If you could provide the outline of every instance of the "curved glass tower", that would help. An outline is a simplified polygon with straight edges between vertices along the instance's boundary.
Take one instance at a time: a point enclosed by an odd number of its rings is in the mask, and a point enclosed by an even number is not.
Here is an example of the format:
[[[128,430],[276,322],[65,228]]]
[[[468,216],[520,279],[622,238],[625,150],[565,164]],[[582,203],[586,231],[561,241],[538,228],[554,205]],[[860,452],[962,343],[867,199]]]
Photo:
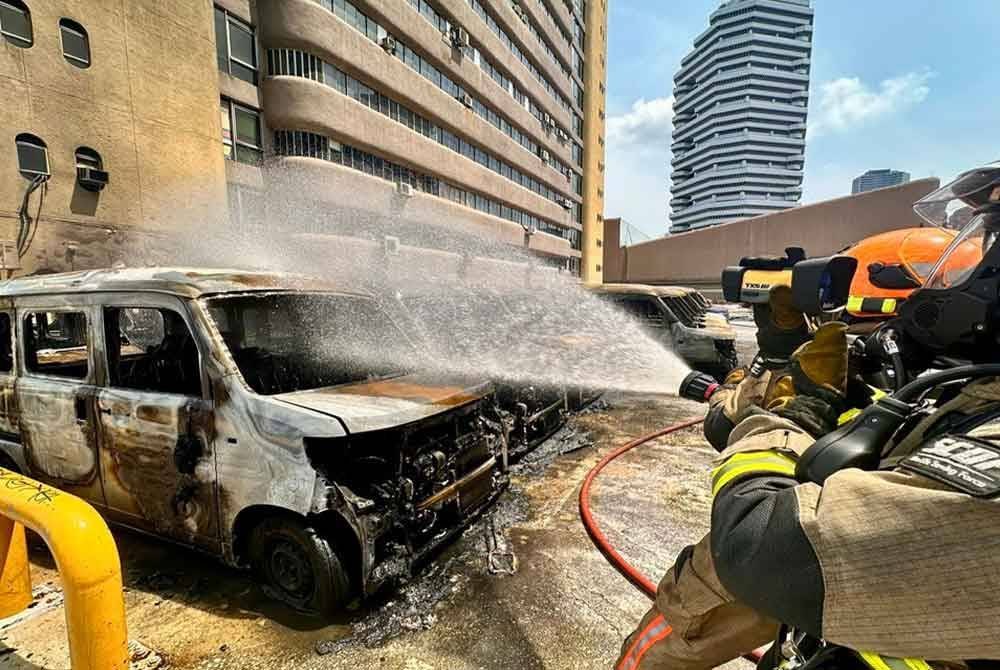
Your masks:
[[[729,0],[711,14],[709,28],[695,39],[693,50],[684,58],[674,79],[675,89],[670,233],[679,233],[796,206],[801,196],[814,13],[809,0]]]

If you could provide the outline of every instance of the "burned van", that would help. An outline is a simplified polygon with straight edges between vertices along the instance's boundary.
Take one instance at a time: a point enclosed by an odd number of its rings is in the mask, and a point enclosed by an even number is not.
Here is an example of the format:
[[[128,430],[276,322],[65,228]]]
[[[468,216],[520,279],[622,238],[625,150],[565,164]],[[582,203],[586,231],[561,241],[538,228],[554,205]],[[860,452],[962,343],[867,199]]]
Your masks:
[[[0,459],[5,465],[87,499],[111,521],[218,555],[229,564],[252,567],[273,595],[301,610],[325,612],[407,574],[415,563],[460,531],[505,487],[506,448],[495,417],[491,386],[414,374],[408,368],[420,355],[405,333],[369,295],[313,280],[272,274],[195,269],[136,269],[84,272],[17,279],[0,284]]]
[[[649,334],[672,350],[693,368],[698,369],[721,378],[737,366],[736,333],[725,315],[710,310],[711,304],[701,293],[691,288],[634,284],[604,284],[593,289],[596,294],[620,308],[636,319]]]

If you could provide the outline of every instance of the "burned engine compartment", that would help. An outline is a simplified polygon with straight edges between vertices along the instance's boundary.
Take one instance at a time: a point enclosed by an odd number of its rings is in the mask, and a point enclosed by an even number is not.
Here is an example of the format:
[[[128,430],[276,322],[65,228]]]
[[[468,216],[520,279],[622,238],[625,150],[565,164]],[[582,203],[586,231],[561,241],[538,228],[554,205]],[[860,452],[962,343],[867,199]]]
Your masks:
[[[507,446],[502,425],[492,398],[488,397],[440,415],[407,425],[337,438],[305,438],[305,450],[310,463],[321,477],[341,490],[364,529],[366,558],[363,562],[371,567],[370,575],[365,575],[365,592],[370,592],[389,579],[404,575],[412,565],[465,527],[507,487]]]

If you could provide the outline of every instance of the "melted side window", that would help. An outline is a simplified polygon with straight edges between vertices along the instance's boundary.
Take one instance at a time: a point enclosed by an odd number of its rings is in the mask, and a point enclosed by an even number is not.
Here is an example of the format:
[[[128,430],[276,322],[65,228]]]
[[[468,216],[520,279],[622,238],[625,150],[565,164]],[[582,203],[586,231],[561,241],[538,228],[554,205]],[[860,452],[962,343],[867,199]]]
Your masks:
[[[644,297],[637,297],[635,298],[628,298],[617,301],[619,306],[646,326],[662,326],[664,322],[662,313],[653,299]]]
[[[170,309],[139,307],[109,307],[104,310],[105,337],[110,386],[118,388],[200,397],[202,393],[198,350],[190,330],[180,314]]]
[[[42,374],[75,379],[86,379],[89,370],[88,339],[86,316],[83,312],[60,312],[38,311],[26,313],[24,320],[24,334],[25,366],[28,371]]]

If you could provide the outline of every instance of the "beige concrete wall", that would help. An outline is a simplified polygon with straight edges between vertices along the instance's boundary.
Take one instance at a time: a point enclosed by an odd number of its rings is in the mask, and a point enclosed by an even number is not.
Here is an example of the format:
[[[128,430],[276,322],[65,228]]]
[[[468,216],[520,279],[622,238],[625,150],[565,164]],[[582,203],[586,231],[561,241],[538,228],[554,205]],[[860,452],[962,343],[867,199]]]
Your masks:
[[[718,285],[723,267],[736,264],[744,256],[782,255],[786,247],[795,246],[803,247],[809,256],[821,256],[835,253],[868,236],[895,229],[920,226],[924,222],[911,211],[913,203],[939,186],[938,179],[921,179],[905,185],[827,201],[711,228],[662,238],[628,247],[621,247],[608,238],[604,251],[605,265],[605,281],[660,284]],[[619,220],[609,219],[606,223],[605,235],[617,234]]]
[[[279,183],[265,178],[264,189],[270,206],[276,210],[272,220],[294,232],[321,232],[328,223],[333,227],[352,223],[344,217],[367,218],[372,215],[398,223],[398,232],[388,232],[400,236],[409,244],[408,236],[411,232],[416,240],[427,236],[418,227],[410,228],[411,224],[440,228],[469,236],[468,251],[472,254],[478,245],[485,249],[494,248],[502,254],[504,245],[526,248],[547,255],[567,258],[579,256],[566,239],[537,232],[526,241],[525,230],[518,224],[486,214],[441,198],[416,191],[409,198],[399,194],[394,184],[343,166],[313,158],[289,157],[276,161],[277,169],[287,171]],[[287,211],[303,212],[308,215],[310,210],[302,206],[305,201],[329,202],[333,207],[316,210],[320,215],[309,221],[287,221]],[[298,186],[293,190],[288,187],[289,182]]]
[[[364,77],[392,85],[414,89],[419,81],[435,88],[395,58],[387,56],[374,44],[311,0],[257,0],[264,32],[264,43],[269,46],[322,46],[338,56],[338,63]],[[409,3],[401,2],[364,4],[365,10],[389,31],[417,49],[439,69],[485,102],[490,103],[513,123],[568,165],[573,161],[570,149],[558,142],[554,135],[547,135],[538,120],[501,88],[477,65],[468,58],[459,57],[437,30],[410,8]],[[347,50],[337,47],[338,37],[349,41]],[[568,118],[557,117],[565,128],[572,127]],[[275,43],[279,31],[286,44]],[[539,90],[531,92],[547,98],[549,94]],[[465,111],[456,100],[454,109]],[[448,98],[438,90],[434,94]],[[327,36],[323,31],[334,31]],[[539,169],[540,176],[544,176],[544,171]]]
[[[572,69],[572,59],[571,46],[563,38],[558,26],[540,6],[545,0],[531,0],[523,3],[519,3],[523,10],[533,21],[543,34],[547,36],[550,44],[568,68]],[[572,29],[569,25],[566,34],[572,35]],[[541,58],[551,61],[544,53]],[[561,69],[557,68],[560,77],[563,77]],[[501,0],[501,5],[505,3]]]
[[[509,0],[494,0],[485,4],[493,11],[493,16],[526,56],[533,62],[537,70],[543,74],[556,89],[572,103],[572,90],[570,81],[544,51],[529,29],[514,11]],[[535,84],[541,86],[534,76],[499,40],[489,27],[465,0],[438,0],[446,11],[455,16],[466,26],[471,25],[478,26],[474,33],[488,49],[499,48],[504,58],[503,63],[514,69],[507,69],[518,78],[527,77]],[[544,97],[551,99],[547,91]]]
[[[264,44],[273,48],[293,45],[338,66],[414,111],[469,140],[574,200],[578,199],[566,178],[507,136],[453,99],[427,80],[416,74],[398,59],[388,55],[379,47],[359,33],[332,16],[320,16],[328,20],[308,25],[298,25],[297,16],[281,11],[276,15],[269,13],[262,29]],[[429,156],[415,154],[410,158],[419,164],[431,165]],[[279,107],[285,103],[281,98],[271,98],[276,104],[264,107],[266,112],[273,111],[268,107]],[[360,110],[363,117],[382,115],[370,110]],[[468,159],[456,155],[458,163]],[[368,66],[359,70],[358,65],[363,63]],[[497,176],[498,180],[509,181]]]
[[[603,258],[603,274],[607,283],[624,281],[625,271],[624,262],[626,254],[621,248],[621,234],[622,218],[614,218],[605,220],[603,240],[604,249]]]
[[[24,131],[38,136],[48,144],[51,177],[42,201],[37,193],[30,209],[36,215],[41,204],[38,234],[24,262],[25,270],[61,268],[87,256],[102,258],[106,253],[91,246],[130,230],[164,231],[216,216],[225,199],[225,176],[218,105],[218,86],[211,3],[178,0],[29,0],[35,41],[32,47],[21,50],[0,39],[0,237],[11,240],[16,234],[16,214],[27,182],[18,172],[13,138]],[[81,145],[100,152],[111,183],[96,196],[76,185],[74,152]],[[73,66],[63,57],[58,22],[63,17],[78,21],[89,33],[92,63],[86,70]]]
[[[258,5],[261,16],[261,40],[266,48],[297,48],[317,55],[444,127],[480,145],[573,199],[578,199],[565,177],[455,100],[396,58],[387,54],[378,46],[318,5],[308,0],[261,0]],[[479,90],[480,98],[493,104],[524,130],[531,129],[531,136],[567,164],[572,164],[571,150],[540,130],[540,123],[509,96],[494,89],[489,95]],[[440,42],[440,37],[427,23],[424,38]],[[483,73],[473,64],[465,63],[476,77]],[[497,89],[491,79],[484,83],[477,79],[476,86],[487,83]],[[400,6],[398,12],[412,11]]]
[[[395,253],[387,253],[382,242],[332,234],[307,234],[294,236],[292,243],[307,248],[313,257],[355,258],[357,263],[370,269],[370,275],[366,279],[373,284],[383,281],[406,298],[432,292],[437,283],[448,285],[459,281],[468,286],[480,286],[485,288],[525,286],[537,289],[549,282],[555,287],[559,276],[556,270],[533,259],[499,259],[401,244]],[[350,286],[359,279],[349,268],[338,277],[338,268],[334,268],[328,278],[341,281]]]
[[[273,77],[264,82],[262,89],[266,100],[281,100],[281,105],[264,105],[268,126],[277,129],[309,130],[373,152],[424,173],[435,175],[455,185],[465,186],[481,194],[487,194],[508,204],[557,222],[568,223],[570,215],[563,207],[507,179],[469,159],[385,116],[368,109],[356,101],[322,84],[297,77]]]

